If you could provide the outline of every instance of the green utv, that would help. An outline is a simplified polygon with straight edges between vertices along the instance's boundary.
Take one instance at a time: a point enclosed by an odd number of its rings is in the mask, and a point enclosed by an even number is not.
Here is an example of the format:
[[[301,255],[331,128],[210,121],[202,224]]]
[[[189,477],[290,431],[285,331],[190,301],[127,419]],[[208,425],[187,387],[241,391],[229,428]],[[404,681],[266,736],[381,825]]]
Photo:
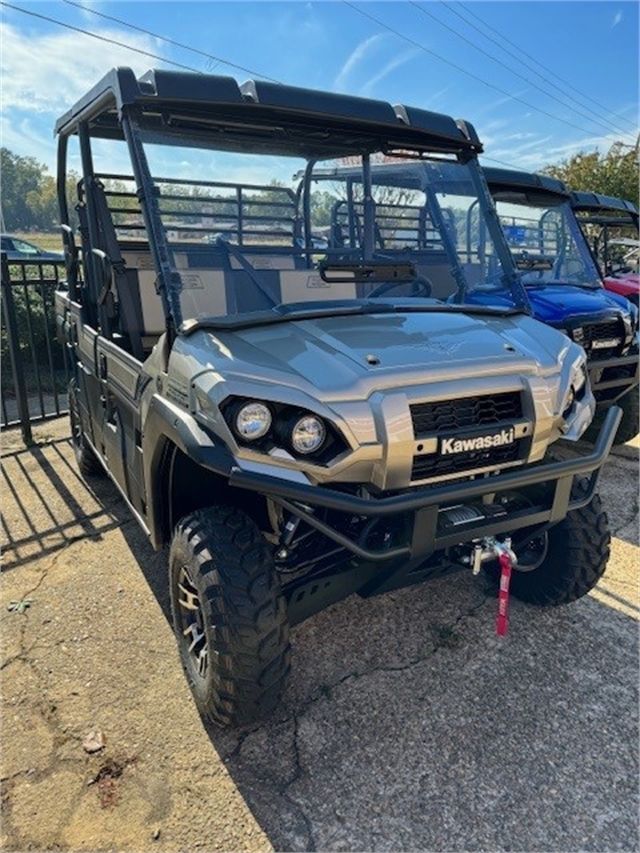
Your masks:
[[[564,459],[558,448],[578,440],[592,420],[594,405],[582,349],[559,332],[534,320],[520,306],[527,305],[477,161],[481,145],[472,126],[440,114],[374,100],[225,77],[153,71],[136,80],[131,69],[114,69],[57,122],[60,207],[67,262],[67,285],[56,296],[57,327],[73,367],[69,394],[73,441],[82,473],[108,472],[157,550],[169,544],[169,577],[175,634],[186,675],[201,712],[222,725],[242,726],[271,713],[283,694],[290,666],[289,627],[352,593],[369,596],[462,569],[496,573],[505,560],[513,568],[512,593],[525,601],[540,605],[569,603],[591,589],[605,570],[609,552],[607,521],[594,487],[615,435],[620,410],[610,409],[593,448]],[[496,274],[512,290],[515,307],[502,309],[440,302],[412,263],[375,258],[376,200],[371,181],[372,163],[401,157],[425,163],[425,181],[444,170],[450,178],[447,204],[477,202],[497,261]],[[347,257],[326,251],[324,198],[315,191],[314,171],[347,165],[358,167],[363,194],[361,252]],[[434,202],[429,235],[435,259],[474,287],[482,268],[478,258],[448,260],[440,249],[448,225]],[[68,168],[81,164],[75,198],[66,198]],[[79,214],[79,230],[70,226],[71,205]]]

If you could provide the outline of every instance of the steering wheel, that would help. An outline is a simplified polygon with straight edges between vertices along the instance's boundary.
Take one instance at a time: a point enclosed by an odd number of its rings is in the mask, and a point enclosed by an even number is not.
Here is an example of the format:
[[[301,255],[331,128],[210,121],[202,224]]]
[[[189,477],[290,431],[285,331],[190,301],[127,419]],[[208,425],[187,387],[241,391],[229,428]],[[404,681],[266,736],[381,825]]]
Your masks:
[[[430,297],[432,292],[432,284],[430,280],[423,276],[418,276],[410,282],[404,281],[398,282],[392,281],[382,283],[368,294],[368,298],[373,298],[380,297],[396,289],[405,288],[409,285],[410,293],[400,293],[396,295],[415,297]]]

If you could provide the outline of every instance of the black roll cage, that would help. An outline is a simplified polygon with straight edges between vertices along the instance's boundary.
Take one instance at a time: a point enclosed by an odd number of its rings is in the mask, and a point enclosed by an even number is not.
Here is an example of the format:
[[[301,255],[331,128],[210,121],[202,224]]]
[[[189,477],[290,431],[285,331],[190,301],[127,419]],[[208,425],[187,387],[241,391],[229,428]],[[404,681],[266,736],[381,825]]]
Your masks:
[[[571,206],[575,213],[585,214],[578,217],[578,225],[594,225],[599,227],[601,231],[599,236],[602,240],[602,257],[597,250],[597,239],[589,246],[602,274],[607,276],[610,264],[609,257],[609,233],[611,229],[628,228],[634,229],[639,233],[639,213],[637,207],[630,201],[589,192],[575,191],[571,194]]]
[[[472,125],[441,114],[380,101],[252,81],[239,85],[233,78],[153,70],[137,79],[130,68],[114,69],[55,124],[58,141],[58,197],[72,297],[78,296],[78,252],[70,229],[66,187],[67,140],[71,134],[79,137],[86,191],[86,225],[92,252],[86,260],[90,274],[91,320],[109,330],[108,309],[99,301],[100,253],[109,256],[109,235],[102,234],[95,201],[88,185],[100,180],[94,175],[90,139],[99,138],[126,141],[157,276],[157,286],[165,315],[170,345],[183,321],[180,302],[181,278],[172,265],[172,255],[160,217],[158,190],[150,171],[142,140],[165,142],[173,137],[182,144],[224,150],[241,150],[302,156],[309,162],[299,192],[307,224],[310,220],[310,180],[315,160],[356,154],[362,155],[362,178],[365,189],[365,259],[372,255],[375,244],[370,152],[410,151],[416,156],[445,154],[470,165],[470,173],[489,219],[499,228],[476,157],[483,148]],[[507,246],[503,244],[504,266],[516,281]],[[310,227],[305,228],[305,248],[308,259],[312,249]],[[518,300],[527,308],[525,293]]]

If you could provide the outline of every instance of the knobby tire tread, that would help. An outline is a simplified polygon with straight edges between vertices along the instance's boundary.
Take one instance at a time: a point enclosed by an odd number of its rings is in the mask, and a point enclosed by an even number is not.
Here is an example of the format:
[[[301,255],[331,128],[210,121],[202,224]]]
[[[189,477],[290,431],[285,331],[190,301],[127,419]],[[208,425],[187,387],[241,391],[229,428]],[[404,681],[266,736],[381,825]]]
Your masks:
[[[543,564],[532,572],[513,573],[510,589],[514,596],[528,603],[541,606],[552,606],[568,604],[582,597],[594,587],[605,572],[610,552],[610,535],[607,516],[599,496],[595,494],[591,501],[583,508],[571,511],[564,520],[549,531],[549,553]],[[576,481],[573,492],[574,496],[585,493],[587,481],[582,478]]]
[[[212,683],[205,700],[199,695],[187,666],[185,670],[202,713],[218,724],[233,727],[251,724],[272,712],[281,699],[290,669],[289,630],[285,600],[281,593],[268,546],[257,526],[240,509],[224,507],[210,507],[195,512],[178,522],[174,538],[196,564],[205,618],[212,631],[217,660],[212,673]]]

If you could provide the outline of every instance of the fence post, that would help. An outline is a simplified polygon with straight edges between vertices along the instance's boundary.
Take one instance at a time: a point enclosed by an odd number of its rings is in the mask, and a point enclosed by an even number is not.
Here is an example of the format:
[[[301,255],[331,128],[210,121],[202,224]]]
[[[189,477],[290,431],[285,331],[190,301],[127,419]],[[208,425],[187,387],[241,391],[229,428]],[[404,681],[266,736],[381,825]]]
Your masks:
[[[31,445],[33,442],[26,389],[25,376],[19,342],[19,337],[15,306],[11,284],[7,255],[3,252],[1,258],[1,294],[5,317],[7,339],[13,379],[16,395],[16,400],[24,445]]]

